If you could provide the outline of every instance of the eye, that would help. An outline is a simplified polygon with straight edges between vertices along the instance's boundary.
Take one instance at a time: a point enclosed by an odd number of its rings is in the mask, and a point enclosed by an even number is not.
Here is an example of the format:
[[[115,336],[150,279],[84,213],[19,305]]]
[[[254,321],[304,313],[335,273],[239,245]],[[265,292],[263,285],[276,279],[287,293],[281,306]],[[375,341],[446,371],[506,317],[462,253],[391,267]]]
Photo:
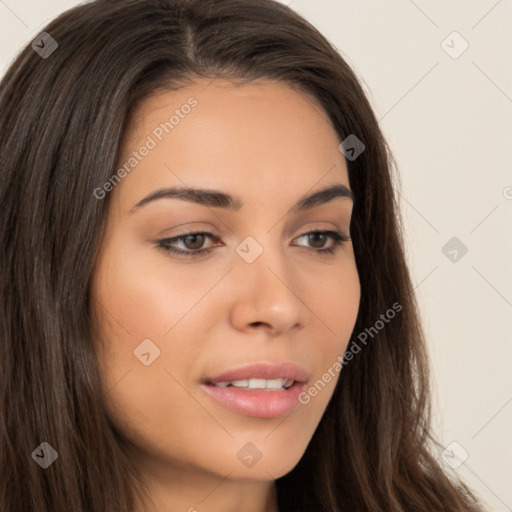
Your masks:
[[[204,241],[209,239],[217,243],[221,240],[211,233],[205,232],[185,233],[169,239],[158,240],[157,244],[158,248],[166,251],[167,253],[190,258],[202,256],[212,250],[213,246],[203,248]],[[306,237],[307,242],[311,244],[310,250],[317,253],[334,254],[340,247],[343,242],[351,241],[350,237],[340,231],[330,230],[326,231],[311,231],[303,234],[295,239],[299,240]],[[331,245],[325,249],[325,242],[331,239]],[[180,243],[184,249],[175,247],[177,243]]]
[[[170,239],[166,239],[158,241],[158,246],[169,253],[186,256],[187,257],[200,256],[209,252],[212,248],[202,248],[204,241],[208,238],[212,240],[218,241],[220,240],[211,233],[201,232],[193,233],[180,235]],[[180,249],[175,247],[176,242],[181,242],[184,246],[186,250]]]
[[[332,254],[339,249],[342,243],[345,242],[350,241],[350,237],[339,231],[330,230],[328,231],[311,231],[298,237],[298,239],[306,237],[309,243],[313,244],[313,249],[317,251],[315,252]],[[332,242],[331,246],[326,248],[324,246],[325,241],[330,239]],[[319,244],[322,248],[317,248]]]

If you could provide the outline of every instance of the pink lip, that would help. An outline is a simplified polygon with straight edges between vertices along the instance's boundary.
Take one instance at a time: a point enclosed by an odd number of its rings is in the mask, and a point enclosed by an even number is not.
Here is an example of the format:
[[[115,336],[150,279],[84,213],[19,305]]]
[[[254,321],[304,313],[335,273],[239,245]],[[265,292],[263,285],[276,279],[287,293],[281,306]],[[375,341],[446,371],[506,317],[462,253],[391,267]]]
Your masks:
[[[267,363],[258,363],[249,365],[223,373],[214,377],[203,379],[201,387],[209,396],[224,406],[234,411],[247,416],[263,418],[276,418],[286,414],[296,407],[299,403],[298,397],[305,388],[309,375],[306,370],[292,363],[271,364]],[[266,391],[261,389],[253,390],[240,389],[232,387],[223,388],[215,386],[214,383],[246,379],[250,378],[271,379],[279,378],[295,380],[294,384],[286,390]]]

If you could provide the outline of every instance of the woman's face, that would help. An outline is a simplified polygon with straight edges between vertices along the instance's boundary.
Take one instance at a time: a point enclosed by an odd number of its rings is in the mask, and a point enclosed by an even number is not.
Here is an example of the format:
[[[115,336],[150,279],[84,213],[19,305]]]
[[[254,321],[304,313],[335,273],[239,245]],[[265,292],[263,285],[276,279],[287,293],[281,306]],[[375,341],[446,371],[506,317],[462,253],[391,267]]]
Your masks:
[[[342,190],[350,186],[344,157],[338,148],[340,142],[324,110],[311,98],[275,81],[239,86],[216,80],[153,96],[140,105],[130,123],[116,169],[126,169],[101,190],[112,188],[106,229],[91,285],[97,323],[98,356],[112,422],[132,442],[136,461],[156,474],[212,473],[236,479],[271,480],[288,473],[300,460],[331,398],[340,373],[332,370],[346,349],[358,312],[360,288],[352,244],[318,232],[340,232],[348,236],[353,202]],[[342,194],[329,194],[305,203],[300,201],[320,190],[339,185]],[[297,398],[316,383],[319,391],[307,400]],[[182,189],[179,195],[152,194],[170,188]],[[331,379],[321,378],[331,368]],[[193,190],[204,189],[214,196]]]

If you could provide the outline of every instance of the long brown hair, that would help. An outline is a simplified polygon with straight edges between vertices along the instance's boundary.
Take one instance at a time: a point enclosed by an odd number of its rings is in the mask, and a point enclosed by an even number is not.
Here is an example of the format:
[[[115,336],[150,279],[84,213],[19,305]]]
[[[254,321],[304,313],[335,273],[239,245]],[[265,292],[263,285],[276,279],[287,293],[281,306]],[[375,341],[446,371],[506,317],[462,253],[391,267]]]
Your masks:
[[[5,73],[0,89],[0,255],[0,344],[2,355],[0,387],[0,510],[7,512],[132,511],[138,474],[126,454],[126,442],[108,419],[92,341],[90,280],[108,209],[109,195],[98,201],[92,192],[112,177],[129,114],[140,101],[159,90],[176,90],[197,77],[225,78],[245,82],[260,79],[282,81],[313,95],[324,108],[341,140],[354,133],[366,146],[359,158],[348,159],[349,183],[356,199],[350,228],[361,285],[361,304],[349,350],[360,344],[354,336],[370,328],[396,302],[402,309],[342,370],[340,379],[323,417],[302,459],[291,472],[276,481],[281,512],[469,511],[474,497],[464,484],[446,475],[432,449],[439,449],[430,431],[428,363],[411,281],[404,257],[401,224],[393,188],[395,167],[377,121],[357,78],[337,50],[312,26],[288,7],[270,0],[99,0],[72,8],[44,27],[59,46],[44,58],[28,44]],[[45,441],[58,453],[58,461],[43,469],[35,462],[34,453]]]

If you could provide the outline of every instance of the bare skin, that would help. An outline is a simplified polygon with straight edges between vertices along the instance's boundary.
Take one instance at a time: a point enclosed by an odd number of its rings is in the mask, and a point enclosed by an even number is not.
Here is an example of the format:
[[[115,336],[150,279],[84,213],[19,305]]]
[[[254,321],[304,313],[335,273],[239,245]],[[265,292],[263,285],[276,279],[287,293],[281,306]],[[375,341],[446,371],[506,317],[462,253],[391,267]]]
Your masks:
[[[307,233],[335,230],[349,235],[353,200],[340,196],[298,213],[291,209],[302,197],[337,183],[350,188],[345,160],[338,148],[340,141],[325,112],[312,98],[274,81],[240,86],[219,79],[152,96],[140,105],[126,133],[119,159],[120,167],[174,111],[194,96],[198,104],[167,134],[151,150],[113,189],[105,234],[94,270],[92,292],[96,306],[98,359],[113,423],[133,443],[132,457],[150,487],[151,499],[137,504],[137,512],[278,512],[274,480],[290,472],[302,457],[332,395],[339,373],[307,404],[298,403],[291,412],[276,418],[253,417],[231,410],[210,397],[202,388],[202,379],[252,362],[293,362],[309,372],[308,387],[317,381],[347,348],[359,308],[360,286],[351,240],[338,243],[330,237],[308,238]],[[238,211],[172,198],[161,198],[135,208],[136,204],[157,188],[186,186],[220,191],[237,197],[244,204]],[[173,242],[173,247],[189,253],[206,248],[209,252],[199,257],[179,256],[158,245],[158,241],[192,233],[211,233],[217,240],[206,237]],[[250,235],[263,250],[250,264],[235,249]],[[134,353],[146,338],[161,352],[148,366]],[[237,454],[249,442],[262,454],[258,462],[250,467]],[[334,246],[334,254],[317,252]]]

